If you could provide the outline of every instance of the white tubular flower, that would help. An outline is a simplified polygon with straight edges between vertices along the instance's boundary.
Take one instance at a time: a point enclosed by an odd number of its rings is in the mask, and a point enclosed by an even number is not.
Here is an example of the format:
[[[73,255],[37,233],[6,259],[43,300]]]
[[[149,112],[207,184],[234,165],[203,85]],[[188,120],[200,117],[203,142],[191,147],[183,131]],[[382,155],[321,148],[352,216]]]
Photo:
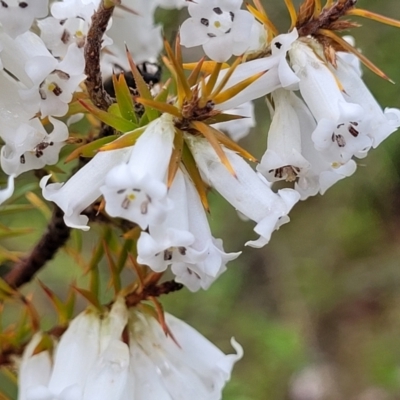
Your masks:
[[[230,261],[235,259],[242,253],[225,253],[221,239],[216,239],[212,236],[206,214],[196,189],[193,183],[187,175],[183,173],[185,180],[186,194],[188,206],[189,226],[189,230],[194,234],[195,238],[192,248],[199,251],[203,254],[202,260],[193,265],[185,263],[177,263],[172,265],[172,271],[176,276],[175,280],[184,284],[190,290],[194,292],[201,288],[205,290],[209,288],[214,281],[226,270],[226,264]]]
[[[233,176],[221,162],[217,155],[208,142],[204,139],[190,137],[190,147],[198,167],[207,181],[230,203],[241,213],[246,217],[256,222],[255,232],[261,236],[258,240],[248,242],[245,244],[254,247],[262,247],[268,243],[274,230],[278,229],[282,225],[290,220],[287,215],[296,202],[299,200],[299,193],[291,189],[283,189],[275,193],[270,189],[241,157],[232,151],[226,149],[224,150],[229,161],[235,172],[236,176]]]
[[[209,58],[218,62],[225,62],[233,55],[241,55],[247,50],[253,47],[257,47],[258,43],[254,46],[249,41],[251,38],[252,25],[257,23],[251,13],[240,9],[243,0],[198,0],[195,2],[190,2],[188,6],[188,10],[191,17],[183,23],[180,30],[181,44],[186,47],[191,47],[202,45],[204,51]]]
[[[83,19],[78,17],[65,20],[59,20],[53,17],[49,17],[37,22],[41,32],[41,39],[45,42],[47,47],[55,57],[64,57],[66,54],[70,45],[75,43],[77,48],[81,49],[85,46],[86,37],[89,27],[89,23]]]
[[[125,305],[121,306],[121,300],[117,300],[110,312],[102,320],[96,311],[86,311],[76,317],[63,335],[56,349],[52,363],[48,350],[35,355],[34,351],[39,341],[36,335],[25,350],[20,368],[19,391],[19,400],[48,400],[56,398],[62,400],[99,400],[120,399],[125,389],[128,377],[130,359],[128,346],[121,339],[122,331],[127,324],[127,311]]]
[[[282,34],[275,37],[271,43],[271,55],[261,59],[257,59],[241,64],[237,67],[227,83],[226,88],[231,87],[255,74],[267,71],[267,72],[250,85],[243,90],[236,96],[229,100],[218,105],[218,109],[223,110],[227,110],[235,108],[244,103],[266,95],[281,87],[289,89],[297,88],[299,79],[290,67],[287,61],[287,52],[298,37],[298,31],[295,29],[287,34]],[[217,83],[225,76],[226,71],[224,69],[220,74]]]
[[[1,56],[3,67],[14,75],[21,83],[27,87],[32,87],[32,81],[25,71],[25,64],[34,57],[43,56],[50,56],[49,52],[42,40],[37,35],[32,32],[26,32],[20,35],[15,39],[2,32],[0,27],[0,41],[3,47],[3,48],[0,54]]]
[[[42,339],[42,335],[38,333],[33,336],[33,337],[25,349],[21,362],[18,377],[19,385],[18,400],[28,400],[27,393],[33,388],[40,386],[46,386],[50,378],[52,365],[51,356],[48,351],[43,351],[35,354],[35,350]]]
[[[106,175],[104,185],[100,188],[106,202],[105,210],[110,216],[124,218],[138,224],[142,229],[146,229],[149,225],[157,225],[162,223],[170,206],[167,196],[167,188],[165,182],[167,170],[172,152],[175,131],[172,116],[164,113],[161,117],[149,124],[134,146],[128,163],[117,166]]]
[[[66,54],[70,45],[74,43],[83,53],[83,48],[85,44],[88,31],[91,24],[91,18],[98,6],[98,1],[66,0],[58,2],[54,2],[51,7],[52,16],[37,22],[41,32],[41,37],[52,54],[56,57],[64,57]],[[106,34],[103,36],[102,47],[104,47],[112,44],[112,40]],[[111,19],[107,28],[108,30],[111,26]]]
[[[38,118],[33,119],[26,123],[22,123],[14,134],[1,149],[1,165],[3,170],[8,174],[17,176],[26,171],[34,169],[39,169],[47,165],[53,165],[57,163],[59,157],[59,153],[69,135],[67,126],[62,122],[50,117],[50,121],[53,126],[52,132],[48,134]]]
[[[311,165],[302,155],[301,134],[299,121],[296,112],[291,103],[292,96],[296,96],[293,92],[283,89],[279,89],[273,92],[274,111],[270,128],[268,134],[268,139],[267,150],[256,169],[261,173],[271,182],[284,179],[288,181],[294,181],[297,177],[305,174]]]
[[[333,185],[340,180],[353,174],[356,170],[356,164],[354,160],[350,160],[346,163],[341,165],[328,162],[321,152],[316,150],[312,141],[310,133],[314,131],[316,127],[316,123],[308,108],[301,99],[294,95],[291,97],[291,103],[293,108],[296,112],[300,126],[302,147],[302,154],[310,164],[310,167],[305,174],[301,175],[295,185],[295,189],[301,194],[301,201],[318,193],[323,194]]]
[[[114,54],[119,54],[126,44],[136,63],[140,63],[152,59],[156,59],[159,55],[163,47],[163,42],[161,30],[161,26],[155,26],[154,13],[160,0],[126,0],[123,5],[128,7],[138,13],[136,15],[116,9],[114,13],[114,19],[119,22],[111,27],[108,33],[114,44],[109,50]],[[126,56],[124,51],[122,55],[126,64]],[[126,69],[129,70],[129,63]],[[125,64],[120,64],[123,68]]]
[[[77,17],[90,22],[91,17],[97,8],[100,0],[65,0],[61,1],[52,3],[51,8],[51,13],[53,17],[59,20],[65,20],[69,18],[73,18]]]
[[[48,13],[48,0],[23,1],[17,0],[3,0],[0,5],[0,21],[6,33],[14,38],[23,33],[29,30],[35,18],[44,18]]]
[[[400,110],[395,108],[388,108],[383,111],[378,103],[365,84],[360,75],[355,62],[351,62],[350,56],[347,56],[347,60],[341,55],[344,53],[339,53],[337,60],[337,68],[333,70],[334,73],[343,86],[344,92],[344,98],[349,102],[359,104],[364,110],[368,118],[369,125],[366,132],[369,137],[373,140],[373,147],[375,148],[392,133],[397,130],[400,125]],[[353,58],[358,59],[354,55]]]
[[[59,61],[51,55],[35,57],[27,62],[25,68],[28,75],[34,84],[32,88],[20,91],[20,95],[23,99],[28,110],[34,113],[41,111],[42,117],[49,116],[62,116],[66,114],[68,109],[68,104],[71,100],[74,92],[78,89],[79,85],[85,78],[83,72],[85,63],[83,53],[75,44],[69,46],[66,56],[62,61]]]
[[[222,389],[230,378],[232,367],[243,355],[242,348],[233,338],[231,342],[237,353],[226,355],[194,329],[182,321],[169,314],[165,314],[166,323],[180,347],[170,337],[166,336],[159,323],[151,316],[132,309],[129,325],[130,341],[132,391],[128,395],[136,400],[160,400],[189,399],[218,400],[222,399]]]
[[[240,253],[227,254],[223,251],[222,244],[212,237],[206,216],[195,188],[190,180],[179,169],[167,196],[173,201],[173,208],[167,213],[167,218],[162,225],[154,226],[150,225],[149,232],[142,232],[137,244],[138,252],[138,262],[145,264],[157,272],[161,272],[171,266],[172,271],[176,276],[176,281],[184,284],[192,291],[196,291],[201,288],[208,289],[212,282],[226,270],[225,263],[237,257]]]
[[[221,130],[228,134],[233,141],[238,141],[243,138],[247,136],[252,128],[256,126],[256,122],[254,112],[254,106],[253,102],[249,101],[240,105],[232,110],[226,110],[226,113],[229,114],[236,115],[244,117],[243,119],[235,120],[215,124],[211,125],[216,129]]]
[[[233,338],[231,342],[237,353],[226,355],[195,330],[175,317],[165,313],[166,324],[177,342],[166,335],[158,321],[150,314],[134,309],[128,311],[123,298],[119,298],[105,317],[90,309],[75,317],[61,339],[52,358],[48,351],[35,353],[42,336],[35,335],[25,350],[20,367],[18,400],[125,400],[129,399],[142,400],[165,400],[184,399],[221,400],[224,384],[229,380],[233,366],[243,355],[243,349]],[[126,329],[129,336],[129,344],[122,342],[122,332]]]
[[[4,189],[0,189],[0,204],[1,204],[9,198],[11,197],[14,191],[14,175],[13,177],[12,175],[8,177],[8,183],[6,188]]]
[[[204,258],[205,253],[194,250],[191,246],[195,240],[194,235],[189,231],[188,208],[185,184],[182,172],[179,170],[169,191],[168,197],[173,203],[172,209],[168,212],[167,217],[163,224],[154,226],[150,223],[149,232],[142,232],[137,244],[138,254],[138,262],[147,265],[156,272],[161,272],[166,270],[168,266],[181,262],[194,264]]]
[[[346,102],[334,76],[327,66],[315,53],[311,47],[300,41],[296,41],[289,52],[292,65],[300,79],[299,85],[301,94],[307,105],[317,121],[317,127],[312,136],[316,148],[324,153],[328,161],[343,165],[354,155],[363,157],[372,145],[372,140],[366,135],[365,128],[366,115],[362,107],[356,104]]]
[[[40,181],[43,197],[47,200],[52,201],[58,205],[64,212],[64,220],[67,226],[84,230],[86,231],[90,229],[87,225],[88,219],[86,216],[80,215],[82,211],[92,204],[101,194],[100,188],[104,183],[104,179],[107,172],[115,166],[126,161],[130,153],[130,149],[121,149],[103,152],[99,152],[93,159],[75,174],[65,183],[53,183],[46,186],[51,175],[45,177]]]

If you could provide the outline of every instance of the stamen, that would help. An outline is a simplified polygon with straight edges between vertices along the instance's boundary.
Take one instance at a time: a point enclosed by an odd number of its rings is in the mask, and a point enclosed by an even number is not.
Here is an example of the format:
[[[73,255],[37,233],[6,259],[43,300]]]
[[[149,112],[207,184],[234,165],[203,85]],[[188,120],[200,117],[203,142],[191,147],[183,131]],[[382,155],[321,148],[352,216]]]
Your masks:
[[[232,23],[233,22],[235,17],[235,14],[231,11],[229,12],[231,19]]]
[[[171,261],[172,259],[173,254],[171,250],[169,249],[168,249],[164,251],[164,261]]]
[[[202,22],[200,23],[207,27],[209,26],[209,20],[205,18],[201,18],[200,22]]]
[[[20,158],[20,162],[21,164],[25,164],[26,161],[25,156],[26,155],[21,155]]]
[[[28,7],[28,3],[24,2],[22,2],[18,4],[19,7],[23,9],[27,7]]]
[[[348,129],[349,133],[354,137],[357,137],[359,135],[359,131],[358,131],[353,127],[355,126],[350,125]]]
[[[220,15],[224,12],[220,9],[222,8],[216,7],[212,10],[218,15]]]
[[[177,248],[179,249],[178,250],[181,255],[185,256],[186,254],[187,249],[185,247],[181,246]]]
[[[2,6],[2,7],[7,8],[8,8],[8,5],[5,1],[1,0],[0,2]]]
[[[62,43],[67,44],[69,42],[71,34],[70,36],[70,33],[66,30],[64,30],[61,36],[61,39]]]

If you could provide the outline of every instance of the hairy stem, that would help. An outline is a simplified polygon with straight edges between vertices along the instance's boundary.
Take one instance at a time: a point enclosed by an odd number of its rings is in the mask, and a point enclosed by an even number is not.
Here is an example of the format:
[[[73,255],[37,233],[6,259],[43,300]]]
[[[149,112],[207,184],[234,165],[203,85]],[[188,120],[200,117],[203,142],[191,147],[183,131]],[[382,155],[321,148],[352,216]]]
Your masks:
[[[105,90],[103,84],[100,66],[101,47],[103,39],[102,39],[114,9],[114,5],[107,4],[106,6],[103,1],[101,1],[98,10],[92,15],[92,22],[86,39],[85,50],[84,48],[85,62],[86,86],[90,97],[94,104],[100,109],[107,110],[112,103],[112,99]]]

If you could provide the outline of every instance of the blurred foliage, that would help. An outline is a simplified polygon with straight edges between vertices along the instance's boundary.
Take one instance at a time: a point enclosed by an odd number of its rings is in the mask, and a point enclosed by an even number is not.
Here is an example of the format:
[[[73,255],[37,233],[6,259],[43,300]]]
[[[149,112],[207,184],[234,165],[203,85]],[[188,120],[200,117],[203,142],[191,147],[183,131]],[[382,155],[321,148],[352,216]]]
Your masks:
[[[293,397],[290,392],[293,380],[309,366],[323,378],[322,386],[326,387],[326,395],[315,400],[400,400],[400,213],[400,133],[395,133],[365,159],[360,161],[358,170],[354,176],[338,183],[325,194],[297,205],[291,213],[291,222],[275,233],[269,245],[260,250],[243,248],[243,242],[254,236],[251,223],[242,222],[233,210],[216,194],[211,195],[211,223],[215,237],[223,237],[227,252],[243,249],[242,257],[230,264],[227,272],[206,292],[191,294],[186,289],[161,299],[166,310],[188,322],[226,352],[232,351],[228,341],[232,335],[244,346],[245,356],[235,367],[232,379],[224,392],[224,400],[314,400],[310,398]],[[363,27],[352,33],[364,54],[380,67],[395,81],[400,81],[399,54],[400,30],[362,19]],[[81,278],[82,270],[63,250],[37,277],[64,299],[67,295],[66,282],[76,281],[84,286],[88,277]],[[7,227],[24,228],[28,217],[34,230],[21,238],[1,239],[0,245],[24,253],[38,239],[47,221],[40,212],[26,210],[17,215],[5,215],[0,222]],[[382,106],[400,107],[400,89],[366,71],[365,80]],[[269,121],[265,119],[266,107],[263,101],[257,101],[258,127],[241,143],[259,157],[265,145]],[[23,293],[33,295],[34,302],[43,319],[43,328],[50,328],[57,320],[41,288],[34,282],[24,287]],[[400,19],[398,0],[375,1],[359,0],[358,7]],[[287,30],[289,19],[283,2],[264,0],[267,12],[282,32]],[[103,228],[93,227],[90,233],[74,234],[70,242],[77,247],[81,240],[86,261],[96,245],[96,234]],[[158,18],[166,22],[166,37],[172,37],[179,12],[158,12]],[[13,398],[15,392],[11,377],[0,378],[0,387]],[[3,319],[4,326],[15,319],[16,307],[5,308]],[[102,285],[106,289],[108,272],[106,262],[100,264],[103,275]],[[34,179],[33,174],[26,174],[19,184],[20,188]],[[82,309],[86,303],[80,298],[77,309]],[[133,275],[126,275],[127,284]]]

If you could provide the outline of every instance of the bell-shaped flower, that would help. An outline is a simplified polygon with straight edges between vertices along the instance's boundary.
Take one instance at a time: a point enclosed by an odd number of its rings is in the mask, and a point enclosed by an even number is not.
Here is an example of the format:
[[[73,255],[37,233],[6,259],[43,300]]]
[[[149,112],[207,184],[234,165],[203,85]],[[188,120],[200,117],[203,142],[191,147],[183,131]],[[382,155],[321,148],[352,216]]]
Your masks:
[[[289,52],[291,64],[300,79],[299,85],[301,94],[307,105],[317,122],[317,127],[312,136],[316,148],[324,153],[328,161],[344,165],[354,155],[363,157],[372,145],[372,140],[366,135],[365,128],[366,113],[359,104],[348,103],[344,98],[337,80],[324,61],[316,54],[311,46],[299,40],[294,44]],[[316,47],[318,44],[313,42]]]
[[[160,118],[150,123],[134,145],[128,164],[123,163],[110,170],[105,177],[101,190],[106,202],[105,210],[111,217],[120,217],[136,223],[145,230],[149,225],[158,225],[165,219],[167,211],[171,206],[167,198],[167,188],[165,182],[166,175],[172,152],[175,132],[172,116],[164,113]]]
[[[90,230],[87,225],[88,219],[85,215],[79,215],[96,200],[101,194],[100,188],[104,183],[105,176],[112,168],[121,163],[126,162],[131,150],[127,148],[96,153],[95,157],[76,173],[65,183],[52,183],[46,186],[51,175],[46,176],[41,180],[40,185],[43,197],[47,200],[52,201],[58,205],[64,212],[64,220],[67,226],[84,230]]]
[[[302,154],[310,164],[310,168],[305,173],[299,176],[294,188],[301,194],[301,200],[306,200],[309,196],[313,196],[318,193],[322,194],[333,185],[340,180],[353,174],[356,170],[356,164],[354,160],[350,160],[342,165],[334,163],[328,162],[322,153],[316,150],[313,142],[310,133],[314,131],[316,127],[316,123],[311,113],[303,101],[294,94],[291,98],[291,104],[296,113],[299,122],[301,134]]]
[[[366,133],[373,141],[372,146],[375,148],[392,133],[397,130],[400,125],[400,110],[395,108],[388,108],[383,111],[378,103],[365,84],[359,73],[357,65],[358,58],[353,55],[348,55],[345,59],[340,52],[337,58],[337,68],[332,70],[343,87],[344,93],[344,98],[349,102],[359,104],[363,109],[368,117],[369,126],[366,129]]]
[[[230,110],[226,110],[226,114],[238,115],[244,118],[240,119],[237,119],[230,121],[218,123],[212,125],[215,129],[220,130],[228,134],[229,137],[235,141],[238,141],[243,138],[247,136],[252,128],[256,126],[256,122],[254,112],[254,105],[252,101],[244,103],[235,108]]]
[[[122,332],[127,323],[127,313],[126,306],[119,300],[114,305],[110,312],[101,319],[97,311],[88,310],[77,316],[70,324],[56,348],[55,353],[51,358],[48,351],[35,352],[40,341],[38,335],[34,337],[25,350],[20,368],[19,391],[19,400],[48,400],[56,398],[62,400],[107,400],[111,398],[120,399],[125,389],[128,376],[130,359],[128,346],[121,340]]]
[[[2,46],[2,50],[0,54],[3,67],[19,80],[19,84],[25,85],[17,89],[15,95],[18,95],[18,89],[25,87],[32,87],[32,81],[25,70],[25,64],[34,57],[43,56],[50,56],[49,52],[44,43],[35,33],[29,31],[19,35],[16,39],[12,39],[10,36],[3,32],[3,30],[0,26],[0,41]]]
[[[91,18],[98,6],[98,1],[66,0],[58,2],[54,2],[51,7],[51,12],[53,16],[38,21],[38,25],[41,32],[41,36],[47,47],[55,57],[64,57],[68,51],[68,47],[74,43],[83,53],[83,48],[85,44],[88,31],[91,24]],[[102,48],[112,44],[112,40],[104,33],[102,41]],[[107,30],[111,27],[112,23],[110,19]]]
[[[292,105],[291,97],[296,96],[293,92],[282,89],[277,89],[272,95],[274,106],[272,121],[268,134],[268,139],[267,150],[256,169],[261,173],[271,182],[281,180],[292,181],[296,180],[297,176],[301,176],[305,174],[310,166],[309,162],[302,156],[301,134],[300,125],[297,114]]]
[[[85,61],[82,51],[74,44],[68,47],[67,54],[63,60],[59,61],[51,55],[34,57],[26,63],[25,68],[26,72],[34,84],[32,88],[20,91],[20,95],[23,100],[26,107],[31,113],[41,112],[42,117],[49,116],[62,116],[66,114],[68,109],[68,105],[71,100],[74,93],[78,88],[80,83],[85,79],[85,75],[83,74]]]
[[[99,4],[99,0],[65,0],[61,1],[52,3],[51,8],[51,15],[55,18],[59,20],[64,20],[77,17],[89,22],[93,14],[97,8]]]
[[[59,153],[69,135],[67,126],[62,122],[50,117],[49,119],[53,127],[52,133],[47,133],[39,119],[37,118],[31,120],[26,123],[22,123],[8,140],[1,150],[1,165],[3,170],[8,174],[17,176],[26,171],[34,169],[39,169],[47,165],[52,165],[57,163],[59,157]]]
[[[298,31],[295,29],[289,33],[276,36],[271,43],[271,55],[264,58],[252,60],[241,64],[237,67],[228,81],[225,90],[254,75],[262,72],[266,72],[254,82],[230,99],[218,105],[218,109],[225,110],[236,108],[244,103],[266,95],[281,87],[289,89],[297,88],[299,79],[288,64],[287,58],[287,54],[291,47],[298,37]],[[217,83],[221,81],[227,72],[224,69],[219,75]]]
[[[129,325],[129,338],[131,361],[130,375],[131,385],[129,395],[136,400],[160,400],[189,399],[218,400],[222,399],[222,391],[225,384],[230,378],[233,366],[243,355],[243,349],[233,338],[231,342],[237,353],[226,355],[194,329],[182,321],[169,314],[165,314],[166,323],[176,342],[170,336],[166,336],[160,325],[153,316],[132,309],[130,316]]]
[[[225,62],[233,55],[237,56],[242,54],[247,50],[253,47],[258,47],[258,42],[253,45],[250,41],[251,37],[252,25],[257,23],[251,13],[240,9],[243,0],[227,0],[223,1],[213,0],[198,0],[195,2],[190,2],[188,6],[188,10],[191,17],[183,23],[180,30],[181,44],[186,47],[191,47],[202,45],[204,51],[209,58],[218,62]]]
[[[7,188],[0,189],[0,205],[9,198],[11,197],[14,191],[14,176],[10,175],[8,178]]]
[[[14,38],[23,33],[29,30],[35,18],[44,18],[48,13],[48,0],[23,1],[17,0],[3,0],[0,5],[0,20],[5,32]]]
[[[148,265],[152,269],[157,272],[165,271],[169,265],[176,276],[176,281],[185,284],[190,290],[195,291],[201,288],[207,289],[220,274],[226,270],[225,264],[230,260],[235,258],[240,254],[227,254],[223,252],[222,245],[215,241],[211,234],[207,219],[194,186],[181,170],[178,170],[168,195],[173,205],[172,209],[168,212],[166,220],[161,225],[149,226],[149,232],[142,232],[137,244],[138,252],[138,262]]]
[[[232,206],[246,217],[256,222],[255,232],[260,235],[259,239],[245,243],[253,247],[262,247],[268,243],[274,230],[278,229],[281,225],[289,221],[288,213],[300,198],[299,193],[291,189],[282,189],[275,194],[270,188],[239,155],[229,149],[224,149],[227,158],[235,173],[235,177],[222,163],[211,145],[204,139],[188,137],[192,153],[203,176]]]
[[[243,355],[242,347],[232,338],[232,345],[237,353],[226,355],[195,330],[175,317],[165,313],[165,322],[174,339],[164,331],[160,324],[149,310],[137,308],[128,311],[123,298],[118,298],[108,313],[101,315],[96,311],[88,310],[79,315],[71,322],[52,355],[49,350],[40,351],[41,334],[35,335],[24,351],[20,368],[18,400],[125,400],[129,399],[142,400],[167,400],[195,398],[207,400],[221,400],[224,384],[229,380],[233,366]]]

